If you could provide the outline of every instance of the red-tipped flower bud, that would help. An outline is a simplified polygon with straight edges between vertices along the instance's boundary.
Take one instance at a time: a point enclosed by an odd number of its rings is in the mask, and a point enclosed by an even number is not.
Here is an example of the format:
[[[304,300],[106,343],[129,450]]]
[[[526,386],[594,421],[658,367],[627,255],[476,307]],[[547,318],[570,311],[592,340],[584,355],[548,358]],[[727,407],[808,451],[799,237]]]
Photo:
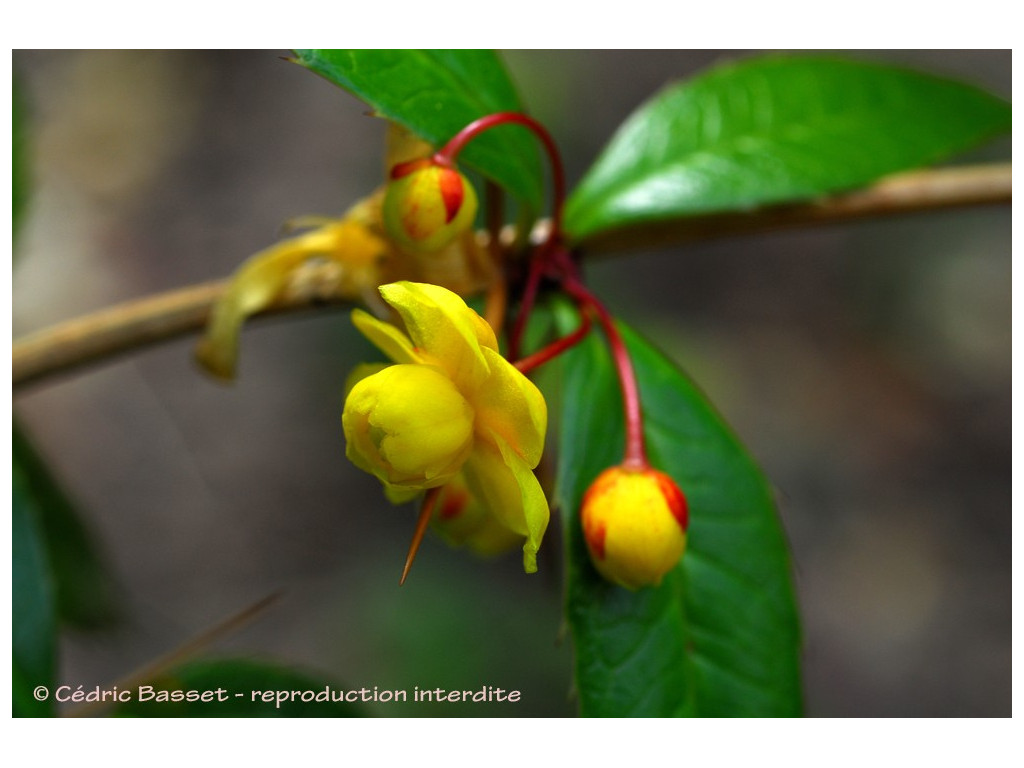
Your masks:
[[[428,253],[440,250],[473,225],[478,205],[476,194],[467,179],[455,169],[438,165],[430,157],[398,164],[392,169],[383,204],[383,218],[387,232],[399,245],[415,252]]]
[[[630,589],[659,584],[666,573],[673,569],[684,552],[688,522],[688,507],[683,493],[668,475],[650,468],[637,470],[619,466],[607,470],[597,477],[584,496],[581,512],[583,532],[594,565],[606,579]]]

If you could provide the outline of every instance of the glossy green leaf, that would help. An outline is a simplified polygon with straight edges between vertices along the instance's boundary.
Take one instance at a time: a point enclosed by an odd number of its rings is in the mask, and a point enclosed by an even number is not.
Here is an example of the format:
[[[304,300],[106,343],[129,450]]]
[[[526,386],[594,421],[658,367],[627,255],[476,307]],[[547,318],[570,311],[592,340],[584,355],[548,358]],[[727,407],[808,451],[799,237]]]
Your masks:
[[[23,482],[23,490],[34,506],[53,581],[59,620],[80,629],[94,629],[110,624],[116,617],[114,582],[98,553],[92,539],[66,495],[30,443],[15,423],[12,440],[14,461]]]
[[[485,50],[318,50],[295,50],[297,62],[351,92],[374,108],[377,113],[409,128],[429,142],[439,147],[472,121],[489,114],[504,111],[522,111],[520,100],[503,64],[496,52]],[[501,126],[481,134],[471,142],[460,156],[460,160],[506,188],[535,211],[540,211],[543,197],[543,179],[539,153],[534,138],[521,126]]]
[[[899,68],[826,58],[771,56],[718,67],[690,81],[671,85],[646,102],[624,123],[567,202],[565,228],[577,240],[602,230],[697,214],[744,210],[765,204],[799,200],[863,185],[890,173],[934,163],[1011,130],[1011,109],[1008,103],[968,85]]]
[[[35,503],[24,471],[15,460],[12,475],[12,644],[13,666],[13,715],[18,716],[45,716],[52,713],[52,698],[56,661],[56,612],[53,586],[42,533],[39,508]],[[42,702],[32,692],[39,686],[45,687],[49,692]]]
[[[336,694],[350,690],[336,683],[278,664],[242,658],[228,659],[197,660],[178,667],[145,684],[147,688],[141,693],[138,687],[131,689],[132,701],[119,704],[111,713],[116,716],[143,717],[362,717],[361,707],[355,703],[329,700],[332,692]],[[186,699],[190,691],[201,693],[212,692],[210,701],[170,701],[174,693]],[[287,696],[279,701],[276,692],[288,693],[292,691],[300,692],[298,697]],[[322,701],[300,701],[303,692],[310,692],[309,698],[321,697]],[[275,692],[270,701],[263,700],[263,692]]]
[[[580,713],[592,716],[783,716],[800,714],[799,630],[786,544],[768,483],[736,438],[693,383],[680,370],[630,330],[622,328],[637,371],[643,402],[648,449],[652,465],[672,476],[685,493],[691,510],[688,546],[680,565],[658,586],[632,592],[603,580],[590,563],[577,516],[582,495],[599,472],[621,462],[624,436],[621,398],[607,347],[597,332],[564,356],[558,492],[567,541],[567,617],[573,637]],[[564,311],[558,320],[564,331],[576,326],[572,311]]]

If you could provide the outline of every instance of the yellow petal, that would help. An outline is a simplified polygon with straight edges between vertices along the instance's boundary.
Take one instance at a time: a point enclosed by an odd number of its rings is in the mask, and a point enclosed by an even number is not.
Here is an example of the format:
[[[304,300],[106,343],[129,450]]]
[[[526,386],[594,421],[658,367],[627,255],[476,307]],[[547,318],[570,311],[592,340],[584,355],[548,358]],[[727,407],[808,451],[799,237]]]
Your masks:
[[[523,537],[509,530],[470,493],[461,474],[445,487],[438,501],[431,527],[452,547],[466,547],[478,555],[487,556],[497,555],[522,544]]]
[[[467,391],[476,390],[487,378],[490,369],[481,348],[489,348],[497,352],[497,342],[491,327],[456,294],[442,287],[430,284],[401,281],[380,287],[381,296],[401,315],[416,350],[430,357],[433,363],[444,369],[460,389]]]
[[[463,475],[470,490],[495,517],[513,532],[527,537],[523,546],[525,571],[531,573],[537,571],[536,556],[550,517],[547,500],[532,470],[516,452],[498,435],[492,435],[492,442],[478,441],[463,468]]]
[[[412,501],[421,494],[420,490],[399,487],[384,483],[384,492],[386,497],[389,502],[395,505],[401,505]]]
[[[272,306],[284,292],[292,273],[314,253],[309,248],[311,242],[319,245],[319,241],[307,234],[280,243],[248,258],[234,274],[229,285],[213,307],[210,319],[196,350],[196,358],[208,372],[223,380],[229,381],[234,378],[237,361],[240,330],[248,317]]]
[[[354,309],[351,316],[352,322],[363,335],[396,363],[413,363],[422,361],[420,357],[416,355],[411,342],[405,334],[395,326],[377,319],[362,309]]]
[[[425,489],[446,484],[459,470],[474,445],[472,408],[443,372],[430,366],[403,364],[390,366],[358,382],[346,398],[342,420],[346,441],[346,455],[357,466],[375,475],[383,482],[407,488]]]
[[[388,363],[360,363],[355,366],[346,379],[344,386],[345,397],[347,398],[354,386],[362,380],[388,367]]]
[[[206,370],[224,380],[233,380],[237,361],[240,330],[246,318],[275,306],[283,297],[296,292],[328,293],[333,297],[360,299],[367,282],[375,285],[380,282],[379,260],[389,252],[389,244],[360,223],[344,218],[279,243],[250,257],[235,272],[229,285],[215,305],[205,332],[196,350],[196,358]],[[331,267],[326,270],[305,270],[311,264],[316,264],[321,259]],[[331,275],[325,286],[322,272]]]
[[[531,469],[538,464],[544,447],[547,419],[546,403],[538,388],[524,375],[496,352],[484,347],[483,352],[489,364],[490,374],[484,385],[473,395],[473,403],[477,412],[477,431],[486,436],[490,431],[500,435]]]

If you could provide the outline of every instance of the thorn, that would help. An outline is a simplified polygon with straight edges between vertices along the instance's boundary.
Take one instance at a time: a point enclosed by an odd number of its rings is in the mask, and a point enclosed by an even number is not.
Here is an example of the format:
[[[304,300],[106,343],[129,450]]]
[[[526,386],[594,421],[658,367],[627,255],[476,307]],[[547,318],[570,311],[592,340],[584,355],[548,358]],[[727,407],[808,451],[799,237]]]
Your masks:
[[[421,542],[431,519],[435,503],[443,488],[432,488],[426,494],[409,549],[400,580],[399,585],[404,585]]]

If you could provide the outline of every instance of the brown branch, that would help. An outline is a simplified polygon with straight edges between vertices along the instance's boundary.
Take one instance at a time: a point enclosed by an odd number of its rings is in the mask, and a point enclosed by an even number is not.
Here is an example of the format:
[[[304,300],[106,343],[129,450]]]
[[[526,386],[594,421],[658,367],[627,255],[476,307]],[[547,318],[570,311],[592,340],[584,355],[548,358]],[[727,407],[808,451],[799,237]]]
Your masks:
[[[954,207],[1012,202],[1011,164],[1002,164],[919,171],[890,177],[868,188],[807,203],[775,206],[747,213],[697,216],[603,232],[581,243],[582,250],[591,255],[681,244],[727,236]],[[211,282],[125,303],[39,331],[13,343],[13,386],[17,388],[122,353],[198,331],[204,326],[213,304],[223,290],[226,281]],[[287,301],[274,312],[289,312],[325,303],[307,295]]]
[[[126,302],[35,332],[15,341],[13,345],[13,384],[15,388],[43,381],[86,365],[197,332],[204,328],[214,304],[228,284],[228,279],[204,283]],[[310,295],[289,299],[271,310],[264,312],[264,316],[341,303]]]
[[[226,281],[214,281],[124,303],[44,329],[17,340],[13,343],[13,383],[15,387],[34,382],[60,372],[129,350],[143,347],[195,331],[205,324],[211,307],[226,285]]]
[[[703,215],[645,224],[599,233],[584,244],[588,254],[599,254],[683,244],[741,234],[747,234],[908,213],[967,206],[1010,203],[1012,196],[1011,164],[1007,163],[917,171],[891,176],[870,187],[805,203],[772,206],[745,213]]]

